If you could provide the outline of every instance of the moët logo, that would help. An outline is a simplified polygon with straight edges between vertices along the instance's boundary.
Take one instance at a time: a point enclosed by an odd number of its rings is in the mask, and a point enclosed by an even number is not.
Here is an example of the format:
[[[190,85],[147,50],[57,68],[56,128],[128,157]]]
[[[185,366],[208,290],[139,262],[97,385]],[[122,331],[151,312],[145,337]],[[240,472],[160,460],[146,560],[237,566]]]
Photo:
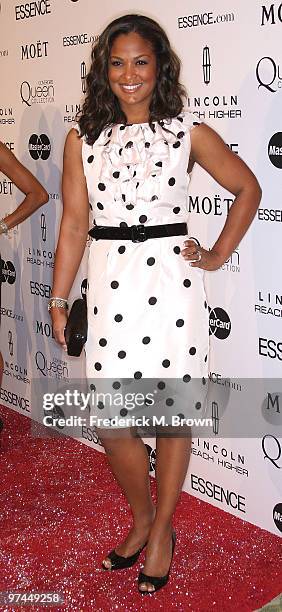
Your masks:
[[[46,134],[40,134],[40,137],[36,134],[32,134],[29,140],[28,149],[31,156],[34,160],[38,160],[40,157],[42,160],[46,160],[50,157],[51,146],[49,138]]]
[[[280,169],[282,169],[282,132],[276,132],[271,138],[268,145],[268,152],[269,158],[272,164],[276,167]]]
[[[273,519],[276,526],[281,533],[282,531],[282,503],[277,503],[279,504],[276,504],[273,510]]]
[[[210,310],[209,321],[209,335],[213,335],[219,339],[226,339],[230,335],[231,329],[231,322],[229,316],[225,310],[219,307]]]

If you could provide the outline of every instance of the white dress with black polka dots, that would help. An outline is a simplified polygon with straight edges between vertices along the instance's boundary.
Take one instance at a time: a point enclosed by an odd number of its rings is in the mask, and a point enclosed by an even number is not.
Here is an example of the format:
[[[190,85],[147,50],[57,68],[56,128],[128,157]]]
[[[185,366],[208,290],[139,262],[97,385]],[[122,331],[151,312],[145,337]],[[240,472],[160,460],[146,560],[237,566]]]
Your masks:
[[[87,379],[110,379],[173,378],[188,382],[193,378],[202,379],[207,376],[208,358],[208,312],[201,268],[192,268],[180,254],[187,236],[158,238],[139,243],[123,240],[93,240],[89,252],[87,301],[88,307],[88,339],[85,347]],[[187,199],[190,176],[187,172],[190,152],[190,132],[196,124],[194,115],[184,111],[179,117],[153,124],[153,131],[148,123],[114,126],[103,131],[92,147],[83,140],[82,155],[93,221],[97,225],[120,226],[138,224],[151,225],[187,222],[189,229],[189,214],[187,208]]]

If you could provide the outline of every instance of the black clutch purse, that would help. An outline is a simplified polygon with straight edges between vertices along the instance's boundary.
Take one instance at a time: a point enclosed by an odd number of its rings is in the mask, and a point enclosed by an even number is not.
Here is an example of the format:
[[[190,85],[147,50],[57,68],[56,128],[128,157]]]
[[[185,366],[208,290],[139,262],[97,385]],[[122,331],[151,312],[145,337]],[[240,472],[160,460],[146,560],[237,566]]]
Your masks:
[[[68,355],[77,357],[80,356],[83,347],[87,339],[87,307],[86,300],[81,298],[74,301],[69,314],[66,325],[64,334],[67,346],[67,351]]]

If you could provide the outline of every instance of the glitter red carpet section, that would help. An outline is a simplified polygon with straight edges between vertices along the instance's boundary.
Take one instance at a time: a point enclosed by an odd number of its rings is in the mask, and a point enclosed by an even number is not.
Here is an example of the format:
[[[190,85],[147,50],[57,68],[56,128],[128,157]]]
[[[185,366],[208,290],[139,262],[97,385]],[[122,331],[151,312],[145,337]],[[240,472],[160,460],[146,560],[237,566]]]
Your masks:
[[[156,594],[143,596],[138,594],[136,580],[144,558],[143,553],[136,565],[128,570],[109,573],[102,570],[100,564],[103,555],[123,539],[131,524],[131,519],[126,502],[108,467],[105,455],[65,436],[36,437],[30,432],[31,420],[11,410],[1,407],[1,415],[5,423],[1,438],[1,514],[0,591],[43,592],[61,593],[64,597],[65,605],[14,607],[15,610],[39,610],[109,612],[115,611],[172,610],[200,612],[251,612],[263,606],[282,591],[281,539],[183,492],[175,514],[174,524],[178,535],[169,584]],[[152,479],[152,489],[155,496],[155,481]],[[8,611],[12,607],[0,607]]]

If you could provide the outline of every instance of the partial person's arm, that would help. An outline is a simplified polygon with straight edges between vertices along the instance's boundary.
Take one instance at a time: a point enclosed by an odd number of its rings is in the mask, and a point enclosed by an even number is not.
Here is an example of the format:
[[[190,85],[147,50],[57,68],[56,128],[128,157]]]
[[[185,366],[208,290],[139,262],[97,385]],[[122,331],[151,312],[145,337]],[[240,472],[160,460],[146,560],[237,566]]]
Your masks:
[[[189,265],[209,270],[217,270],[229,258],[242,239],[250,225],[255,215],[261,199],[261,189],[255,176],[245,163],[238,156],[232,152],[217,133],[206,125],[202,124],[191,131],[191,155],[194,161],[207,171],[219,184],[234,195],[235,199],[230,209],[224,226],[217,240],[210,251],[200,248],[201,258],[199,262],[192,263]],[[195,259],[195,244],[186,242],[187,247],[181,252],[186,260]]]
[[[17,208],[13,212],[2,219],[6,224],[8,229],[11,229],[26,219],[31,215],[42,205],[48,202],[49,197],[47,192],[40,183],[29,170],[22,165],[8,148],[4,144],[0,142],[0,171],[6,175],[16,186],[21,192],[25,194],[25,198]]]
[[[71,129],[66,139],[64,152],[62,189],[63,199],[63,212],[55,257],[52,296],[67,299],[75,278],[84,253],[89,227],[89,205],[87,187],[82,165],[82,142],[75,129]],[[66,351],[66,345],[64,337],[64,330],[67,318],[66,310],[59,307],[53,307],[50,311],[55,339]]]

